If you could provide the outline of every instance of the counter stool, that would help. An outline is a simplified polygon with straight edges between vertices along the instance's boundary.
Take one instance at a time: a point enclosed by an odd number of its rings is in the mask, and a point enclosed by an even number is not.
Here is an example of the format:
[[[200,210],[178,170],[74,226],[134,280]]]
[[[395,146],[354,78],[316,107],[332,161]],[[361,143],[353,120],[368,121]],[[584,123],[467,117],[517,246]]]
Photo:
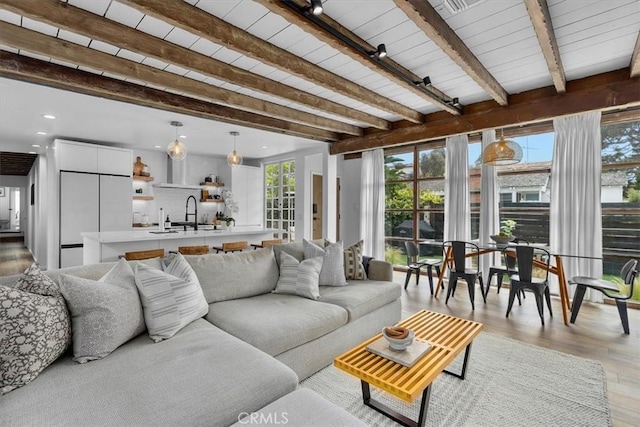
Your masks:
[[[200,255],[207,254],[211,251],[210,250],[208,245],[196,245],[192,246],[179,246],[178,248],[178,252],[184,255]]]
[[[263,248],[275,245],[281,244],[283,243],[283,239],[274,239],[270,240],[262,240],[261,243],[257,244],[251,244],[251,245],[254,249]]]
[[[248,241],[238,241],[236,242],[230,242],[224,243],[220,246],[213,246],[212,249],[215,249],[218,254],[221,250],[225,253],[230,252],[240,252],[248,248]]]
[[[127,261],[136,260],[143,260],[147,259],[160,257],[164,257],[165,254],[164,249],[152,249],[154,250],[133,251],[124,253],[124,257]]]

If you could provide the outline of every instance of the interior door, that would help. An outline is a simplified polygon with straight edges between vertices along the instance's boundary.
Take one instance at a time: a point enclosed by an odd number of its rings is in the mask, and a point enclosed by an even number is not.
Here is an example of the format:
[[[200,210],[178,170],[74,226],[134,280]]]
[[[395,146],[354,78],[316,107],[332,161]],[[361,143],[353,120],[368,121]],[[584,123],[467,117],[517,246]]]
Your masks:
[[[312,181],[312,239],[321,239],[323,236],[323,176],[318,174],[313,174]]]

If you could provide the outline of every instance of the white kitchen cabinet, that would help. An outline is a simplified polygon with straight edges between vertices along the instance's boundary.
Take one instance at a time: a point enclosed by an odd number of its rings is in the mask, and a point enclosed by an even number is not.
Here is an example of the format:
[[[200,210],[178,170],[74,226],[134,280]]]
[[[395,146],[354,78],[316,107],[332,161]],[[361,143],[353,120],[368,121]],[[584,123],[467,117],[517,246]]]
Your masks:
[[[131,188],[131,179],[128,177],[108,175],[99,175],[100,179],[100,184],[99,197],[100,201],[99,208],[99,231],[120,231],[129,229],[131,227],[132,215]]]
[[[107,174],[131,176],[133,166],[132,151],[130,150],[111,148],[107,148],[97,147],[97,172],[101,174]]]
[[[231,183],[230,187],[235,200],[238,206],[238,213],[233,215],[236,221],[236,225],[241,225],[263,226],[264,191],[263,178],[263,168],[247,166],[235,166],[231,168]]]
[[[82,172],[97,172],[98,164],[98,152],[96,147],[91,145],[71,142],[62,142],[56,141],[56,156],[58,160],[58,169],[60,170]]]

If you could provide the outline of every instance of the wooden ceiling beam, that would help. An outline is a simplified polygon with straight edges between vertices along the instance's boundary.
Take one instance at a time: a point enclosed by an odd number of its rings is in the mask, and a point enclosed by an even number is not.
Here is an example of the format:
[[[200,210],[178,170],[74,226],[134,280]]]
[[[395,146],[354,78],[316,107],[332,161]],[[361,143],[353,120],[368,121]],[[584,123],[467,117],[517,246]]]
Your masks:
[[[477,58],[427,0],[394,0],[395,4],[437,45],[481,87],[500,105],[504,106],[508,104],[508,95],[506,91],[481,63]]]
[[[528,13],[545,59],[555,87],[558,93],[566,93],[566,79],[564,70],[551,19],[546,0],[524,0]]]
[[[340,139],[337,133],[231,108],[131,83],[94,74],[0,50],[0,76],[13,79],[107,99],[208,119],[279,133],[328,142]]]
[[[557,94],[554,87],[541,88],[510,96],[510,105],[502,107],[492,107],[491,103],[483,102],[467,106],[466,110],[474,111],[461,116],[444,118],[438,113],[427,114],[427,123],[419,126],[412,126],[381,132],[372,133],[359,138],[346,139],[332,144],[330,150],[331,154],[340,154],[399,145],[405,145],[453,135],[543,121],[557,117],[590,111],[629,107],[640,105],[640,78],[629,78],[629,68],[618,70],[568,82],[566,94]]]
[[[325,13],[307,18],[289,6],[284,1],[262,0],[254,0],[267,8],[272,12],[280,15],[292,24],[297,26],[321,41],[328,44],[342,53],[373,71],[383,76],[427,101],[452,114],[459,115],[461,110],[444,101],[451,98],[433,86],[428,87],[431,94],[421,89],[414,83],[422,81],[423,76],[418,76],[394,61],[388,56],[382,60],[403,73],[405,79],[390,71],[375,60],[368,54],[347,43],[325,28],[331,28],[332,32],[343,34],[346,38],[353,41],[366,51],[373,52],[377,49],[331,18]],[[294,3],[298,10],[308,6],[308,2],[304,0],[291,0],[287,3]],[[316,24],[316,20],[323,25]]]
[[[225,63],[180,46],[170,43],[114,21],[105,18],[58,0],[3,0],[0,4],[0,8],[94,39],[150,57],[201,73],[205,75],[310,107],[314,109],[323,111],[374,127],[387,130],[390,125],[388,121],[380,118],[277,82]]]
[[[632,56],[630,64],[630,78],[640,77],[640,32],[639,32],[635,45]]]
[[[215,43],[219,44],[276,68],[363,103],[404,118],[414,123],[421,123],[424,119],[423,114],[395,101],[379,95],[368,89],[314,64],[230,24],[223,20],[181,0],[119,0],[122,2],[146,14],[166,22]]]
[[[75,64],[81,65],[129,78],[186,93],[192,96],[207,98],[213,102],[236,107],[248,111],[305,125],[357,136],[363,135],[361,128],[336,120],[329,119],[258,99],[165,71],[72,43],[4,22],[0,22],[0,43],[10,47],[44,55]]]

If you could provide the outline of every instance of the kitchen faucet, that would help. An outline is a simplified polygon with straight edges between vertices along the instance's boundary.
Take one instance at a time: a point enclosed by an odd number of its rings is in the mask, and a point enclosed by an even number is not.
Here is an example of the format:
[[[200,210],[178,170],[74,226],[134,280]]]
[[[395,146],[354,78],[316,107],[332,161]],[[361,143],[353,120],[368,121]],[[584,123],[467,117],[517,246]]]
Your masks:
[[[185,222],[189,221],[189,216],[193,215],[194,217],[194,230],[197,231],[198,229],[198,213],[197,202],[196,198],[192,195],[187,198],[186,202],[185,211]],[[193,213],[189,213],[188,209],[189,205],[189,200],[193,198],[194,202],[195,212]],[[186,229],[186,224],[185,226],[185,231]]]

